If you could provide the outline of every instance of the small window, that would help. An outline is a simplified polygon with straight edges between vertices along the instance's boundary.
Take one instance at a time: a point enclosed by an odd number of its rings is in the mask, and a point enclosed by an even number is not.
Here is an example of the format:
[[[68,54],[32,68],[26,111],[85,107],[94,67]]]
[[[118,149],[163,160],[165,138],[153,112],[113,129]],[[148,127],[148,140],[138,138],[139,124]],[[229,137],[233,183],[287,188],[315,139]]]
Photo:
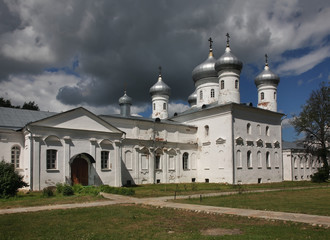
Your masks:
[[[156,110],[156,105],[157,104],[153,103],[153,110]]]
[[[248,151],[247,154],[247,166],[248,168],[252,168],[252,162],[251,155],[251,151]]]
[[[297,163],[297,157],[294,157],[294,168],[297,168],[298,164]]]
[[[235,80],[235,89],[238,89],[238,80]]]
[[[20,160],[19,162],[20,156],[20,147],[18,146],[14,146],[13,148],[12,146],[11,153],[11,162],[15,169],[20,167]]]
[[[203,100],[203,93],[201,89],[200,94],[200,100]]]
[[[186,151],[183,155],[183,170],[188,170],[188,159],[189,155]]]
[[[56,169],[57,161],[57,150],[52,149],[48,149],[46,153],[47,161],[47,169]]]
[[[259,124],[257,126],[257,130],[260,137],[261,134],[261,128]]]
[[[109,151],[101,151],[101,169],[109,169]]]
[[[264,100],[264,94],[265,93],[261,92],[261,100]]]
[[[247,125],[247,134],[251,134],[251,124],[249,122]]]
[[[163,110],[166,110],[166,103],[163,103]]]
[[[274,98],[276,101],[276,92],[274,92]]]
[[[221,89],[224,89],[224,80],[221,80]]]
[[[208,136],[209,134],[209,126],[207,125],[204,126],[205,132],[205,136]]]
[[[156,155],[155,158],[155,168],[156,170],[160,170],[161,168],[160,155]]]
[[[269,127],[270,126],[266,126],[266,136],[270,136]]]
[[[270,153],[268,152],[266,152],[266,167],[269,168],[271,167],[270,158]]]
[[[211,89],[211,98],[214,98],[215,97],[215,93],[214,89]]]

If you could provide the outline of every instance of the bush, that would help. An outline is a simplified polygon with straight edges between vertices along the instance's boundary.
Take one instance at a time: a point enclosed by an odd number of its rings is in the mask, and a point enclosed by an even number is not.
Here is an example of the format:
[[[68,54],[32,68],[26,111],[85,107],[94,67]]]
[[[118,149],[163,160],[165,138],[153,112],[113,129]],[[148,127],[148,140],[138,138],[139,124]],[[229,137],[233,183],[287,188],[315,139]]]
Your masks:
[[[99,188],[98,188],[94,186],[86,186],[82,187],[79,193],[79,194],[84,195],[92,195],[96,196],[98,195],[100,191]]]
[[[108,185],[103,185],[100,187],[100,191],[102,192],[115,194],[126,195],[134,195],[135,193],[136,192],[132,189],[124,187],[116,188],[117,187],[112,187]]]
[[[324,182],[326,182],[329,178],[329,171],[327,169],[323,168],[319,168],[317,173],[316,171],[316,173],[312,175],[311,180],[313,182],[319,183]]]
[[[23,181],[23,176],[19,175],[15,170],[13,165],[8,163],[3,162],[2,160],[0,163],[0,198],[5,198],[13,196],[15,196],[18,191],[19,188],[26,187],[29,185]]]
[[[57,183],[56,186],[56,191],[59,195],[60,194],[63,192],[63,187],[65,186],[61,183]]]
[[[74,193],[80,193],[83,189],[84,187],[80,184],[74,184],[73,187]]]
[[[50,187],[52,186],[48,187],[47,187],[43,189],[43,196],[46,197],[52,197],[54,194],[54,187]]]
[[[62,186],[64,187],[63,188],[62,192],[63,196],[69,196],[74,194],[74,190],[73,189],[70,185],[66,184]]]

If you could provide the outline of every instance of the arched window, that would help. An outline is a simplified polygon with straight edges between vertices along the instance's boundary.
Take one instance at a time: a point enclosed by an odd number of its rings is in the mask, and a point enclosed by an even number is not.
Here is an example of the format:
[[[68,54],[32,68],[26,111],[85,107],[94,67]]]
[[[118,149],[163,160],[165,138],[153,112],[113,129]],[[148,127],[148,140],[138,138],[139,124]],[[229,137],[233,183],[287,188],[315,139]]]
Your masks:
[[[258,134],[261,135],[261,128],[259,124],[258,123],[257,128]]]
[[[274,98],[276,101],[276,92],[274,92]]]
[[[157,109],[156,108],[156,104],[154,102],[153,104],[153,110]]]
[[[203,93],[201,89],[200,92],[200,100],[203,100]]]
[[[252,168],[252,162],[251,155],[251,151],[248,151],[247,154],[247,166],[248,168]]]
[[[183,170],[188,170],[188,161],[189,155],[186,151],[183,155],[183,159],[182,157],[183,163]]]
[[[270,134],[269,130],[269,126],[266,126],[266,136],[269,136]]]
[[[298,164],[297,161],[297,157],[294,157],[294,168],[297,168]]]
[[[261,92],[261,100],[265,99],[264,98],[264,92]]]
[[[214,89],[211,89],[211,98],[214,98],[215,97],[215,93]]]
[[[258,164],[258,168],[262,168],[262,160],[261,153],[259,150],[257,153]]]
[[[224,89],[224,80],[221,80],[221,89]]]
[[[238,80],[235,80],[235,89],[238,89]]]
[[[166,103],[163,103],[163,110],[166,110]]]
[[[249,122],[247,125],[247,134],[251,134],[251,124]]]
[[[11,150],[11,162],[15,169],[20,167],[20,160],[19,162],[20,156],[20,147],[18,146],[13,146]]]
[[[109,169],[109,151],[101,151],[101,169]]]
[[[205,132],[205,136],[208,136],[209,134],[209,126],[207,125],[204,126]]]
[[[125,163],[126,167],[128,170],[132,170],[133,166],[132,161],[132,152],[129,150],[128,149],[125,153]]]
[[[57,169],[57,150],[53,149],[48,149],[46,153],[47,169]]]
[[[241,152],[239,149],[236,153],[236,160],[237,168],[242,168]]]
[[[274,155],[275,168],[279,168],[279,155],[276,151]]]
[[[270,158],[270,153],[268,152],[266,152],[266,167],[269,168],[271,167]]]
[[[156,155],[155,158],[155,170],[160,170],[161,168],[161,160],[160,155]]]

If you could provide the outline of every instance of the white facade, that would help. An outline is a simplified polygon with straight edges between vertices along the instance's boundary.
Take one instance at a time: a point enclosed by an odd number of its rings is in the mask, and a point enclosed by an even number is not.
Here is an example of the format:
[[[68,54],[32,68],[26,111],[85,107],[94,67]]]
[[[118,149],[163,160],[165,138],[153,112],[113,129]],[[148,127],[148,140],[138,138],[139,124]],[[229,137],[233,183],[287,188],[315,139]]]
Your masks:
[[[193,75],[197,94],[197,105],[168,119],[168,103],[171,89],[163,82],[160,73],[157,83],[150,88],[152,110],[152,119],[130,116],[131,99],[126,94],[118,101],[121,105],[125,104],[125,108],[120,115],[105,115],[97,116],[83,108],[77,108],[60,114],[13,109],[0,108],[0,156],[2,160],[13,163],[33,190],[39,190],[60,183],[91,185],[108,184],[112,186],[153,183],[175,183],[198,182],[231,183],[229,184],[248,183],[278,182],[283,180],[283,168],[281,138],[281,119],[284,115],[270,109],[261,109],[240,103],[239,80],[242,64],[236,57],[226,50],[225,54],[216,62],[212,54],[204,63],[200,64]],[[8,117],[22,120],[14,126]]]

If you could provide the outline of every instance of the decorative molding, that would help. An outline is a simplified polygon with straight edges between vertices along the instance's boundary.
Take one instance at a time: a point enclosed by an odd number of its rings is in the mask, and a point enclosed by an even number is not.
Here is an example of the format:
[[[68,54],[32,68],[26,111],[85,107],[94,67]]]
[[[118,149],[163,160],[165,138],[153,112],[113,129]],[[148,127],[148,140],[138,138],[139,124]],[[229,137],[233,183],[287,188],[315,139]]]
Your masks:
[[[216,144],[222,144],[226,143],[226,139],[224,139],[220,137],[220,139],[219,137],[216,141]]]

